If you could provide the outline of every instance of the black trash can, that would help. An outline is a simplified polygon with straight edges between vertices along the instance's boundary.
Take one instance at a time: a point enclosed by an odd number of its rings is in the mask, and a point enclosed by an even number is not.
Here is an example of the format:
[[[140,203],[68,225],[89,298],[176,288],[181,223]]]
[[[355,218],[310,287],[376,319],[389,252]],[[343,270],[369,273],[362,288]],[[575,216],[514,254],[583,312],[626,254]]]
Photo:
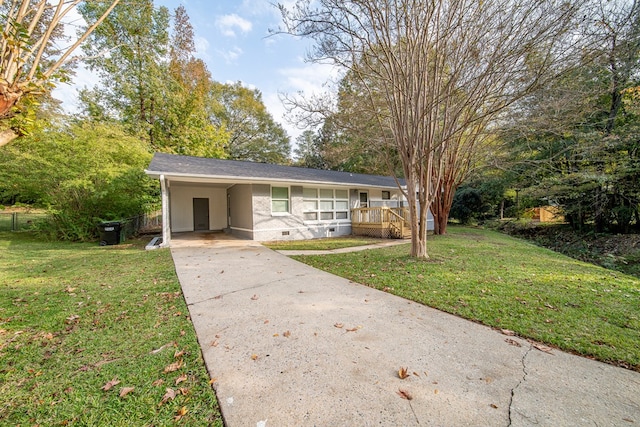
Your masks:
[[[104,222],[99,225],[100,231],[100,246],[112,245],[116,245],[123,242],[123,238],[122,234],[123,230],[122,223],[118,221],[112,221],[110,222]]]

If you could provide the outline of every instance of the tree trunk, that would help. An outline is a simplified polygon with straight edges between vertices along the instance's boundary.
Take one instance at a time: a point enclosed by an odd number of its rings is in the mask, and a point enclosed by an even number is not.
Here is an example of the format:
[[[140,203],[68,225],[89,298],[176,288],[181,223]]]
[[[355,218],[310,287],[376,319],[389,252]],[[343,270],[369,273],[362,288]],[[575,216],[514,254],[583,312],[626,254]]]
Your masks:
[[[407,179],[407,194],[406,194],[409,207],[411,226],[411,256],[419,258],[428,258],[426,235],[426,203],[418,203],[416,195],[416,189],[412,179]]]

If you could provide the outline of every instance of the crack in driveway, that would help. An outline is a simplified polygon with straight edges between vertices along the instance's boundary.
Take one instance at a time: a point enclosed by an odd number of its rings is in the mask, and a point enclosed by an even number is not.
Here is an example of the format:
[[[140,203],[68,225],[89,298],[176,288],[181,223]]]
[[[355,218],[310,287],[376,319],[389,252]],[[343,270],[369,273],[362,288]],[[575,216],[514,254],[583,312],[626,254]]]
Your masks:
[[[530,344],[528,350],[524,354],[521,359],[522,368],[523,376],[515,387],[511,389],[511,394],[509,402],[508,421],[508,427],[512,426],[512,422],[513,422],[512,418],[513,404],[514,397],[517,390],[526,380],[528,374],[527,370],[526,359],[528,355],[533,349],[533,345]]]

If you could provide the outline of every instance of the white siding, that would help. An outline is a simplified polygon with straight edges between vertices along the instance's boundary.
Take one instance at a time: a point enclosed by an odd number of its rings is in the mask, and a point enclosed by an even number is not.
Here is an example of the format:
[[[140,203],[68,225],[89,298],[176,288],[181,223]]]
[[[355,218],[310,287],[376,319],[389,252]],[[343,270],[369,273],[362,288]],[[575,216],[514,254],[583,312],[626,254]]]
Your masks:
[[[173,232],[194,231],[193,214],[193,198],[209,198],[209,230],[221,230],[227,227],[227,221],[226,217],[227,205],[226,190],[223,188],[218,188],[204,185],[200,186],[192,184],[187,185],[176,183],[172,183],[170,188],[171,196],[171,228]]]

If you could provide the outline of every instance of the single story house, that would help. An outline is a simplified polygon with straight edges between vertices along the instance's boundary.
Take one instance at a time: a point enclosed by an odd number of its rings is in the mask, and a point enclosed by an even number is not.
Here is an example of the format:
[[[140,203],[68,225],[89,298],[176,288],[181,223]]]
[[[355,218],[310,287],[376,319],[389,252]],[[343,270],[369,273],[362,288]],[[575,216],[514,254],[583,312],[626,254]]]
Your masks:
[[[258,241],[293,240],[349,235],[355,232],[383,237],[406,237],[408,222],[406,201],[397,185],[404,185],[404,181],[385,176],[379,176],[241,161],[215,159],[156,153],[146,171],[146,175],[160,180],[162,197],[163,246],[169,246],[172,232],[183,232],[223,230],[239,237]],[[433,218],[429,216],[429,229],[433,229]]]

